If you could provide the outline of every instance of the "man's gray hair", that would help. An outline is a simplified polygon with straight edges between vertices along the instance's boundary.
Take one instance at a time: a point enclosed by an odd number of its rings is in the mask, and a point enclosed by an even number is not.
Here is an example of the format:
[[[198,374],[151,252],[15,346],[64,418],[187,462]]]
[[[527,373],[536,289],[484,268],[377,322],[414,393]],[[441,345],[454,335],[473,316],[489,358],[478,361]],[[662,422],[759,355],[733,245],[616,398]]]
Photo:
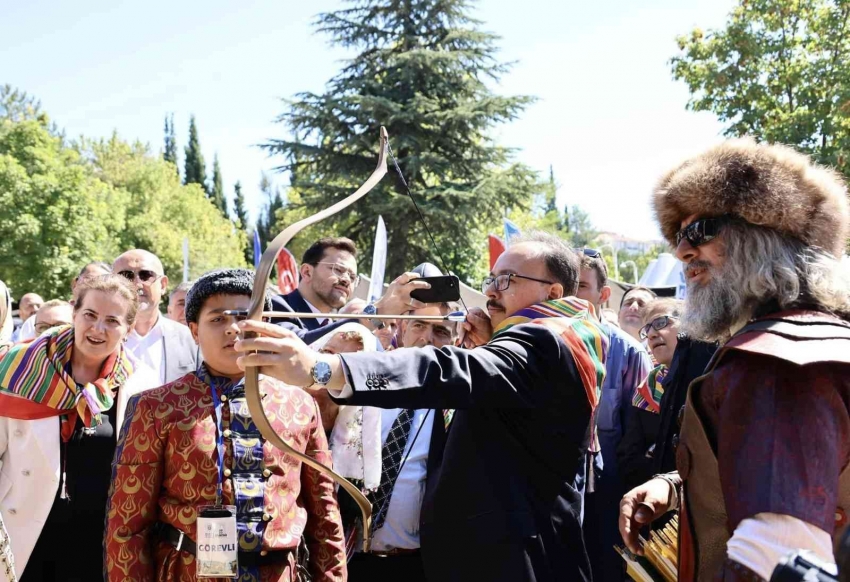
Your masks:
[[[531,243],[539,248],[539,252],[543,256],[547,270],[555,282],[562,284],[563,288],[563,296],[573,296],[577,293],[580,274],[580,259],[573,249],[562,239],[552,234],[537,230],[533,230],[510,240],[512,245],[522,243]]]
[[[850,273],[847,262],[837,259],[827,252],[770,228],[753,225],[738,219],[733,219],[723,227],[719,241],[723,244],[724,264],[712,273],[711,282],[703,287],[689,287],[686,311],[683,318],[683,331],[696,338],[710,340],[722,340],[727,338],[731,327],[771,309],[814,308],[846,318],[850,315]]]
[[[194,283],[194,281],[186,281],[182,282],[178,285],[171,291],[170,295],[173,295],[179,292],[188,292]]]

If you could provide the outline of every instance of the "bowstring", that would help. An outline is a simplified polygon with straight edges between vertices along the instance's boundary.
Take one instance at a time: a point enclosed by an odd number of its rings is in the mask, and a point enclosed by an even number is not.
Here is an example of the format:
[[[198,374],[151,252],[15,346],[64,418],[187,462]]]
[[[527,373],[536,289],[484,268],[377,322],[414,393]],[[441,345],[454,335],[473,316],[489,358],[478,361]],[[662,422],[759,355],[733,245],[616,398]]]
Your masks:
[[[424,216],[411,191],[391,147],[389,140],[387,142],[388,153],[398,176],[403,186],[406,193],[413,203],[416,210],[430,240],[432,244],[434,251],[442,265],[445,273],[450,275],[447,264],[442,255],[428,226]],[[469,310],[459,292],[459,298],[464,309],[468,314]]]

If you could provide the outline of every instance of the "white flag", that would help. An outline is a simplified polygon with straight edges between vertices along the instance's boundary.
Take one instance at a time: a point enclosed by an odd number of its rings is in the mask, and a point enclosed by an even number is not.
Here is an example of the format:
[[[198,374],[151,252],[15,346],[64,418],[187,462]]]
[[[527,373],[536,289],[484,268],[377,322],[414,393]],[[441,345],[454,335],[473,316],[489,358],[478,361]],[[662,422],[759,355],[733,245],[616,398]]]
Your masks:
[[[382,217],[379,216],[375,237],[373,252],[371,279],[368,300],[371,304],[383,295],[383,283],[385,272],[387,252],[387,236],[385,224]]]

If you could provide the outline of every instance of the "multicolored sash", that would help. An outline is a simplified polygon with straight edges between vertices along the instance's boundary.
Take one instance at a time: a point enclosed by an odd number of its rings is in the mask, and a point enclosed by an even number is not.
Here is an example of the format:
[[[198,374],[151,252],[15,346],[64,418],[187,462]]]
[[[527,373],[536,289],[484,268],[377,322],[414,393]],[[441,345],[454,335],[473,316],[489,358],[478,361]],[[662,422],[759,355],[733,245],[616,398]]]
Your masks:
[[[133,371],[132,364],[125,354],[123,345],[113,354],[106,359],[97,380],[80,387],[69,373],[74,341],[74,327],[65,326],[27,342],[4,347],[0,353],[0,404],[4,416],[27,420],[64,415],[61,437],[65,440],[71,437],[78,415],[86,427],[93,428],[101,423],[101,414],[114,406],[113,392],[129,378]]]
[[[664,391],[663,382],[668,372],[668,368],[663,365],[659,365],[651,370],[644,382],[637,388],[632,401],[632,405],[637,408],[644,410],[648,410],[656,414],[660,414],[660,404]]]
[[[602,385],[605,375],[605,367],[609,346],[609,336],[596,318],[593,306],[586,301],[572,297],[555,300],[551,300],[522,309],[507,318],[496,328],[493,339],[516,325],[531,323],[545,325],[560,335],[569,347],[585,389],[592,410],[595,411],[600,399]]]

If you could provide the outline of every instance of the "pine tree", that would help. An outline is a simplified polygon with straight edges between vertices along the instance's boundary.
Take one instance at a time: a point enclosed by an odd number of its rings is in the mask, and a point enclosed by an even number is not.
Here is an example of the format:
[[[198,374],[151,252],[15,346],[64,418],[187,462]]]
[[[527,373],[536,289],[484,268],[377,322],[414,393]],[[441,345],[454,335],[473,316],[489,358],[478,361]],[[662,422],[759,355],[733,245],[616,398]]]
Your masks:
[[[245,205],[245,199],[242,190],[241,182],[237,181],[234,185],[234,212],[236,221],[240,229],[249,229],[247,211]]]
[[[164,143],[164,148],[163,159],[167,162],[174,164],[176,171],[179,177],[179,169],[177,153],[177,145],[174,124],[174,116],[172,112],[171,116],[165,116]]]
[[[260,187],[268,202],[265,206],[264,210],[257,222],[256,227],[262,247],[265,248],[272,239],[278,234],[277,223],[277,212],[284,207],[284,202],[279,189],[275,186],[273,186],[267,175],[263,173],[261,178]]]
[[[237,181],[234,186],[234,211],[237,228],[245,232],[246,234],[247,243],[244,248],[245,261],[249,264],[253,264],[253,229],[249,228],[247,211],[245,205],[245,199],[242,190],[241,182]]]
[[[207,188],[205,163],[200,147],[194,114],[190,117],[189,138],[188,144],[185,148],[185,167],[184,184],[197,183],[210,197],[210,190]]]
[[[490,89],[509,68],[497,60],[496,36],[478,30],[479,23],[469,15],[468,0],[351,0],[349,8],[318,16],[318,30],[329,34],[334,44],[360,52],[329,83],[325,94],[302,93],[289,103],[279,119],[286,126],[289,137],[264,144],[269,151],[284,156],[282,171],[298,170],[292,179],[290,201],[296,200],[312,213],[346,196],[370,174],[376,162],[379,126],[386,125],[395,154],[450,269],[470,281],[482,275],[477,262],[486,242],[486,226],[501,220],[501,209],[529,207],[541,186],[534,172],[512,160],[510,149],[495,144],[490,137],[495,125],[514,119],[532,99],[525,97],[498,96]],[[329,226],[357,241],[367,261],[377,216],[384,215],[390,236],[387,271],[398,274],[425,260],[439,263],[414,207],[391,170],[365,203],[334,217]]]
[[[208,189],[211,194],[211,198],[215,206],[219,208],[225,217],[229,215],[227,199],[224,191],[223,184],[217,153],[214,157],[212,182]]]

